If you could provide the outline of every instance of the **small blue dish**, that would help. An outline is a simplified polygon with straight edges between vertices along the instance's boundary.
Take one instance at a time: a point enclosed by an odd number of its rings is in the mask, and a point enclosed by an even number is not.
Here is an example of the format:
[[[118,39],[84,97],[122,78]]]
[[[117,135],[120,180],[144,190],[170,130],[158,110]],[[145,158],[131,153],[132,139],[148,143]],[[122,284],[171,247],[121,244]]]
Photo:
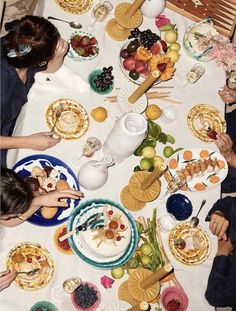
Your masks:
[[[179,221],[181,221],[185,220],[191,216],[193,208],[192,205],[191,201],[184,195],[180,194],[172,194],[168,199],[166,205],[167,212],[173,214],[175,218]]]
[[[47,301],[42,301],[38,302],[31,307],[30,311],[36,311],[40,309],[40,310],[45,311],[58,311],[58,308],[53,304]]]
[[[98,69],[93,71],[89,74],[88,81],[93,91],[101,95],[105,95],[109,93],[113,90],[114,84],[113,82],[106,91],[105,89],[104,91],[99,88],[98,89],[94,81],[97,77],[99,75],[103,72],[102,71],[101,69]]]

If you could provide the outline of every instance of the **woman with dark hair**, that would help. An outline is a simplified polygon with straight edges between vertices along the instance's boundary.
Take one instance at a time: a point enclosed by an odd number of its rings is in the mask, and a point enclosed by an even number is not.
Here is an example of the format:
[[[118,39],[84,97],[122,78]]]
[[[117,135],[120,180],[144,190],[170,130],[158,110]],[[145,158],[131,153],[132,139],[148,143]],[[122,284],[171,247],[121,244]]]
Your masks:
[[[59,138],[54,138],[52,132],[43,132],[21,137],[13,137],[12,134],[16,120],[23,106],[27,101],[27,95],[34,82],[34,77],[36,73],[42,71],[46,73],[52,73],[57,71],[61,66],[68,48],[68,43],[60,37],[59,32],[52,23],[42,17],[34,16],[26,16],[13,24],[13,27],[5,37],[1,38],[1,137],[0,141],[1,157],[1,162],[2,166],[6,166],[6,154],[8,149],[20,148],[24,148],[36,150],[44,150],[57,144],[60,140]]]

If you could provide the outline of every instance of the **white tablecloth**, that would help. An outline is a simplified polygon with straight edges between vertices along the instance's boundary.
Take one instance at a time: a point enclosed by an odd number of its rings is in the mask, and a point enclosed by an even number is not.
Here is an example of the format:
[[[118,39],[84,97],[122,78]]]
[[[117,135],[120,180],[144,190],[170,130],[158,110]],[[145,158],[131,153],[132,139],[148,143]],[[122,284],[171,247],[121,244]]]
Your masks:
[[[15,228],[4,228],[1,233],[2,237],[0,269],[2,272],[5,268],[5,259],[10,249],[20,242],[29,241],[40,243],[49,250],[55,260],[56,272],[50,283],[44,288],[34,292],[21,290],[13,284],[1,293],[1,309],[9,311],[27,311],[36,301],[47,300],[53,302],[60,311],[67,311],[74,310],[69,297],[62,290],[62,284],[65,279],[74,276],[79,276],[84,280],[91,281],[99,287],[102,297],[101,305],[97,310],[102,310],[112,300],[118,301],[117,291],[119,286],[124,280],[116,280],[111,289],[106,289],[101,286],[100,279],[103,275],[111,276],[109,271],[98,270],[89,266],[75,255],[68,256],[58,252],[53,243],[53,237],[56,227],[37,227],[26,222]],[[224,106],[217,94],[217,90],[224,84],[225,77],[223,71],[217,67],[214,61],[204,64],[206,72],[196,84],[187,86],[183,91],[178,91],[178,87],[184,83],[186,74],[197,61],[188,57],[182,46],[180,59],[176,66],[176,72],[173,79],[165,83],[174,87],[171,97],[182,101],[184,104],[173,104],[178,110],[179,115],[175,122],[168,125],[164,124],[161,119],[156,121],[162,126],[164,132],[168,132],[175,137],[176,141],[174,147],[192,148],[197,147],[216,149],[216,145],[203,143],[192,135],[187,126],[186,117],[189,111],[194,105],[203,103],[212,105],[218,108],[223,114]],[[15,135],[26,135],[36,132],[48,130],[45,120],[45,113],[50,103],[59,98],[70,98],[79,102],[89,113],[94,107],[103,106],[109,110],[110,103],[104,102],[104,97],[93,92],[81,92],[76,88],[71,88],[66,78],[66,86],[62,87],[60,79],[46,82],[42,74],[38,74],[36,81],[29,94],[28,99],[18,119],[15,130]],[[188,193],[187,196],[191,199],[194,208],[193,215],[198,209],[202,198],[207,198],[207,203],[200,215],[200,222],[209,234],[211,242],[211,250],[209,258],[202,264],[194,267],[186,266],[176,261],[170,253],[167,243],[169,233],[163,233],[163,241],[168,255],[175,269],[176,275],[188,296],[189,300],[188,311],[209,311],[213,309],[206,301],[204,295],[208,276],[215,253],[216,243],[215,238],[211,236],[207,225],[204,221],[207,212],[220,196],[220,185],[209,191],[200,193]],[[117,88],[121,88],[130,83],[120,70],[118,61],[120,49],[124,43],[111,40],[104,31],[105,23],[113,14],[114,10],[105,22],[96,24],[92,32],[98,40],[100,49],[99,56],[91,61],[77,62],[66,57],[65,64],[86,81],[91,70],[112,65],[115,78],[115,87],[111,95],[117,95]],[[87,159],[81,159],[77,167],[71,163],[71,157],[75,154],[81,155],[82,148],[88,136],[96,136],[103,141],[114,124],[114,120],[111,116],[104,122],[99,124],[90,117],[90,126],[86,135],[77,140],[63,140],[56,146],[44,152],[38,152],[30,150],[10,150],[8,158],[8,166],[12,167],[18,160],[33,154],[42,153],[54,156],[67,163],[73,170],[77,174],[79,168]],[[108,198],[120,202],[120,191],[128,182],[134,167],[139,164],[140,158],[132,156],[123,162],[110,168],[108,181],[103,187],[95,191],[88,191],[83,189],[86,199],[95,198]],[[79,16],[68,14],[60,9],[54,1],[45,1],[44,16],[52,15],[67,20],[78,20],[83,24],[85,31],[91,16],[91,11]],[[177,25],[179,37],[178,42],[182,43],[182,39],[185,29],[193,22],[167,9],[163,12]],[[165,202],[158,199],[150,203],[141,211],[133,214],[135,218],[141,215],[151,217],[153,207],[157,207],[158,217],[166,213]],[[55,22],[63,38],[68,39],[73,30],[66,23]],[[157,30],[153,19],[144,18],[143,24],[139,27],[143,30],[149,28],[153,30]],[[148,102],[158,104],[162,109],[168,105],[157,98]],[[161,156],[164,145],[158,143],[157,151]],[[98,151],[93,158],[100,160],[103,152]],[[113,0],[114,6],[121,1]]]

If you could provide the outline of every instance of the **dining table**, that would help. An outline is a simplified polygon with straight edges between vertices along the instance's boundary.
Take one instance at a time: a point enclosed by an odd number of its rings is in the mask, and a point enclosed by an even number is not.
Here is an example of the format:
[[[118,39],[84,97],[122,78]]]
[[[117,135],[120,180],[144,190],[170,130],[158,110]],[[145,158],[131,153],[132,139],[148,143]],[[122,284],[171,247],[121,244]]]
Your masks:
[[[122,72],[119,61],[120,52],[125,42],[113,40],[107,33],[105,29],[107,22],[114,17],[115,7],[123,1],[117,0],[112,0],[113,8],[105,20],[93,22],[92,9],[96,3],[93,1],[92,8],[83,14],[72,14],[64,10],[53,0],[42,1],[43,6],[42,17],[53,16],[68,21],[76,21],[81,23],[82,27],[79,31],[90,33],[98,40],[99,52],[96,58],[88,60],[76,60],[66,54],[62,67],[55,74],[36,73],[35,82],[28,95],[28,101],[23,107],[17,119],[13,135],[22,136],[50,130],[46,121],[46,112],[50,104],[59,99],[70,99],[82,105],[89,115],[89,127],[84,135],[76,139],[63,139],[55,146],[44,151],[40,151],[25,149],[13,149],[8,151],[7,164],[10,169],[20,160],[33,155],[52,156],[66,163],[77,177],[80,167],[91,159],[81,156],[84,145],[88,137],[97,137],[103,144],[120,116],[116,109],[117,103],[108,101],[107,96],[118,96],[120,92],[128,86],[139,87]],[[110,289],[101,285],[101,279],[104,275],[112,278],[111,269],[101,269],[91,265],[73,253],[69,255],[60,252],[54,242],[54,234],[60,224],[54,223],[49,226],[36,225],[26,221],[13,228],[5,227],[1,229],[1,245],[0,270],[4,271],[6,267],[6,261],[9,251],[19,243],[28,242],[37,243],[49,251],[53,259],[55,268],[54,274],[51,280],[46,286],[36,290],[23,290],[13,283],[6,289],[1,292],[0,305],[1,310],[14,311],[29,311],[32,306],[39,301],[48,301],[54,304],[59,311],[70,311],[75,310],[70,297],[63,289],[62,285],[65,280],[72,277],[78,277],[83,281],[91,282],[99,289],[101,296],[101,301],[97,310],[103,311],[109,304],[119,302],[118,293],[119,286],[129,277],[126,273],[121,279],[115,279]],[[202,63],[205,68],[205,74],[195,83],[185,85],[187,72],[199,61],[189,56],[183,45],[183,37],[187,28],[194,22],[177,13],[165,8],[162,14],[169,18],[172,24],[176,25],[178,36],[177,42],[181,45],[179,61],[175,65],[176,71],[171,79],[154,85],[150,91],[168,91],[171,101],[160,98],[148,98],[148,105],[155,104],[163,110],[170,107],[176,111],[176,118],[171,122],[166,122],[163,116],[154,121],[161,126],[163,132],[167,133],[174,137],[174,144],[157,142],[156,154],[162,157],[167,163],[168,159],[163,154],[164,146],[170,146],[174,149],[181,148],[189,150],[198,148],[219,152],[214,142],[204,142],[193,135],[187,123],[187,116],[191,108],[199,104],[205,104],[213,106],[224,116],[224,105],[217,92],[225,83],[225,71],[217,65],[214,60]],[[188,222],[197,212],[202,200],[206,199],[206,203],[199,215],[200,225],[205,231],[209,237],[210,247],[209,255],[205,261],[198,265],[186,265],[178,261],[172,254],[168,245],[169,231],[161,231],[161,239],[168,258],[175,271],[176,278],[188,297],[188,311],[209,311],[214,309],[205,298],[205,294],[208,278],[217,247],[217,238],[210,233],[209,223],[204,220],[213,205],[221,196],[221,187],[219,182],[214,187],[201,191],[186,191],[178,190],[178,193],[186,195],[192,203],[193,208],[192,215],[187,218]],[[80,186],[80,190],[84,193],[84,197],[80,201],[78,206],[87,200],[105,199],[114,201],[122,205],[120,198],[121,191],[128,184],[134,168],[139,164],[141,158],[133,154],[122,161],[108,168],[108,179],[103,186],[95,190],[89,190]],[[114,85],[113,90],[107,95],[98,94],[89,86],[88,77],[93,70],[113,66]],[[136,221],[140,215],[151,219],[154,207],[157,212],[157,219],[166,214],[166,201],[170,195],[163,196],[166,190],[164,177],[161,177],[161,195],[156,199],[147,203],[144,208],[136,212],[129,211]],[[68,40],[75,31],[68,23],[54,20],[50,20],[58,29],[62,38]],[[155,18],[144,17],[139,30],[151,29],[154,33],[161,34],[155,23]],[[105,107],[108,113],[107,118],[102,122],[96,122],[90,113],[97,107]],[[93,155],[92,160],[100,160],[104,157],[102,148]],[[151,307],[154,311],[159,303],[153,303]],[[162,287],[168,287],[167,282]],[[176,220],[176,224],[182,222]]]

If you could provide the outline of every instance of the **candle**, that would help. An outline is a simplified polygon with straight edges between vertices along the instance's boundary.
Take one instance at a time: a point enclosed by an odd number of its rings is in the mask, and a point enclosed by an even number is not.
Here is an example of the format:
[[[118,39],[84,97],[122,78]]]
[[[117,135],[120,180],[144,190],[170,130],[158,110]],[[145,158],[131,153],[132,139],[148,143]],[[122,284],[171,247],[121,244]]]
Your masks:
[[[150,87],[151,86],[155,83],[158,78],[160,74],[158,70],[154,70],[156,71],[151,72],[149,76],[146,79],[134,92],[128,99],[129,103],[133,104],[147,91]]]
[[[125,14],[126,18],[129,18],[127,19],[131,18],[142,5],[145,1],[146,0],[135,0],[134,2]]]
[[[141,280],[140,286],[142,289],[146,289],[147,288],[153,284],[157,282],[168,274],[174,268],[169,264],[170,263],[166,264],[161,268],[159,269],[154,273],[147,278],[142,281]]]

